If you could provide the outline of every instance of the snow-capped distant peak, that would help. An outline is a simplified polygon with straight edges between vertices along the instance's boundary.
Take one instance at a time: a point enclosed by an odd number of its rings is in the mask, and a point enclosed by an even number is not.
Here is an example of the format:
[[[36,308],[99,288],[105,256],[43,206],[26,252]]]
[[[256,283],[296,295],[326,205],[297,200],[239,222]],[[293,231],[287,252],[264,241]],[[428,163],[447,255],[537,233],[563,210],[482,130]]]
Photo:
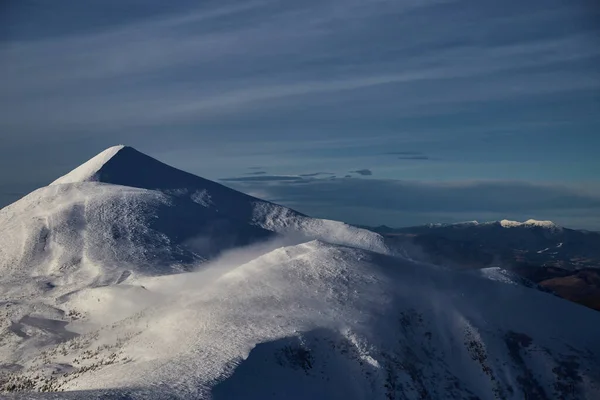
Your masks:
[[[503,227],[507,228],[514,227],[518,227],[523,225],[521,222],[509,220],[504,219],[504,220],[499,221],[499,224]]]
[[[476,220],[472,220],[474,221],[466,221],[453,224],[456,225],[475,225],[473,226],[479,225],[479,222]]]
[[[522,227],[533,227],[554,228],[558,226],[551,221],[541,221],[530,219],[524,222],[513,221],[504,219],[498,222],[501,226],[505,228]]]
[[[118,145],[109,148],[103,151],[83,164],[73,170],[67,174],[53,181],[50,185],[55,185],[91,181],[96,181],[98,173],[102,167],[120,151],[127,146],[122,145]]]
[[[529,219],[523,224],[528,225],[534,226],[547,227],[551,228],[553,227],[557,227],[557,225],[551,221],[540,221],[532,219]]]

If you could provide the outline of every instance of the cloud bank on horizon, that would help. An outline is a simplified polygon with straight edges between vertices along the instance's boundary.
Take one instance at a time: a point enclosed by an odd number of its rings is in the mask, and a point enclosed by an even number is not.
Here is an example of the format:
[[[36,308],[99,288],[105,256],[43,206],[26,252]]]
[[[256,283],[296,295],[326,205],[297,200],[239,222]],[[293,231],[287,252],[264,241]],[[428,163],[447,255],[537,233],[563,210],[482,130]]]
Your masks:
[[[600,225],[600,187],[575,187],[567,185],[533,183],[518,181],[476,181],[428,182],[409,180],[353,178],[349,179],[322,179],[306,178],[293,180],[267,180],[263,181],[223,180],[225,184],[243,192],[286,205],[314,216],[344,220],[350,223],[366,225],[400,225],[405,226],[439,222],[459,222],[473,220],[487,221],[511,218],[524,221],[530,219],[548,219],[565,227],[597,230]]]
[[[228,178],[227,183],[326,217],[364,223],[384,221],[391,225],[463,219],[469,206],[479,219],[500,214],[516,219],[521,213],[570,225],[600,229],[600,220],[595,194],[600,186],[599,130],[600,56],[600,7],[558,0],[509,1],[438,0],[339,0],[294,2],[279,0],[230,0],[215,2],[110,1],[31,3],[13,0],[4,3],[0,23],[0,207],[47,183],[107,147],[124,142],[175,166],[210,179]],[[343,178],[350,171],[370,171],[360,177]],[[469,190],[456,188],[469,181]],[[437,195],[437,200],[416,197]]]

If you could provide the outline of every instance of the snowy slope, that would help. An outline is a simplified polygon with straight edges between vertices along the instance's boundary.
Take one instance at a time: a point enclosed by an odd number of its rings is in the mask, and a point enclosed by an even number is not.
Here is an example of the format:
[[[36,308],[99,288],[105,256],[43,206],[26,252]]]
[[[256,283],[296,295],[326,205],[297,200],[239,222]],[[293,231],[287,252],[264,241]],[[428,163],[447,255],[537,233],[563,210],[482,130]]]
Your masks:
[[[119,146],[109,149],[56,181],[0,211],[0,394],[17,394],[18,398],[134,398],[229,399],[233,398],[456,399],[470,398],[493,399],[593,399],[600,396],[600,314],[542,292],[416,262],[392,255],[380,235],[337,222],[310,218],[292,210],[242,194],[218,184],[170,167],[127,147]],[[58,395],[33,393],[66,390]]]
[[[334,221],[313,219],[289,209],[251,197],[218,184],[170,167],[129,147],[117,146],[108,149],[48,186],[39,189],[13,204],[0,210],[0,298],[3,314],[0,319],[0,364],[4,364],[31,348],[62,340],[67,336],[62,322],[50,329],[35,319],[37,314],[56,321],[68,320],[66,305],[71,298],[83,296],[91,288],[122,288],[131,280],[142,277],[178,273],[200,268],[206,261],[218,256],[225,250],[255,243],[265,243],[249,253],[245,253],[244,259],[265,253],[280,245],[303,242],[317,238],[333,243],[341,243],[385,253],[387,249],[379,235]],[[110,314],[118,316],[123,314],[109,310]]]
[[[23,362],[23,368],[10,382],[33,382],[91,397],[111,393],[116,397],[127,392],[133,398],[261,398],[440,399],[482,398],[593,399],[599,395],[600,324],[597,313],[537,291],[413,263],[375,253],[313,241],[305,244],[281,248],[238,266],[216,263],[212,268],[200,272],[140,279],[131,286],[119,290],[91,289],[87,295],[69,300],[68,307],[99,318],[107,311],[96,303],[125,304],[145,303],[153,305],[143,310],[131,309],[131,316],[48,348],[42,356]],[[61,374],[35,379],[45,365],[62,366]],[[85,323],[74,323],[72,330],[84,329]]]

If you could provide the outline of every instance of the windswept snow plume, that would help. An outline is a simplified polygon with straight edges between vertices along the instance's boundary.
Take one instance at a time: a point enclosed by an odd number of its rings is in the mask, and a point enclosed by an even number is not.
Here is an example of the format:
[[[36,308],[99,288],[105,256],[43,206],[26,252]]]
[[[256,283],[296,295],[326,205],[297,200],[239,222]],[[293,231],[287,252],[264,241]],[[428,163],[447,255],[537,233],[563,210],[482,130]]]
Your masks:
[[[500,271],[486,271],[487,277],[453,271],[414,261],[391,252],[380,235],[333,221],[315,219],[172,168],[125,146],[109,149],[47,187],[38,190],[0,212],[0,389],[3,395],[22,398],[245,399],[283,398],[406,399],[555,399],[594,399],[599,397],[600,316],[596,312],[524,286],[493,281],[487,278],[510,279]]]

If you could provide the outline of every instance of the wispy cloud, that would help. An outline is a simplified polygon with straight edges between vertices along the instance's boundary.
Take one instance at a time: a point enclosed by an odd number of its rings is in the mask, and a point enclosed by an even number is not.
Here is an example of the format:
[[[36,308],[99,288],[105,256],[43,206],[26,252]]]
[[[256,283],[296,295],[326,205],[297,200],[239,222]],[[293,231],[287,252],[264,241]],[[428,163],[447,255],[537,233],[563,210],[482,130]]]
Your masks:
[[[227,182],[275,182],[280,181],[278,182],[285,181],[303,181],[304,178],[297,176],[285,176],[263,175],[265,176],[239,177],[221,178],[220,181]]]
[[[430,157],[424,153],[416,151],[397,151],[393,152],[388,152],[384,154],[389,155],[394,155],[398,156],[397,158],[401,160],[430,160]]]
[[[407,155],[405,156],[401,156],[397,157],[398,159],[403,160],[427,160],[431,159],[427,156],[425,155]]]
[[[365,176],[369,176],[373,175],[373,172],[369,169],[358,169],[360,170],[350,171],[348,172],[354,173]]]
[[[285,5],[276,1],[254,1],[247,3],[226,3],[222,5],[203,5],[164,17],[156,16],[83,34],[79,32],[35,40],[13,40],[0,47],[4,62],[0,64],[0,75],[6,80],[0,98],[2,123],[16,139],[20,136],[15,127],[61,131],[64,136],[79,131],[83,123],[90,129],[119,129],[135,126],[146,127],[224,118],[228,115],[250,115],[290,107],[300,110],[310,103],[344,99],[354,103],[361,97],[370,102],[370,91],[380,91],[381,103],[392,102],[395,112],[407,116],[416,115],[426,110],[425,106],[455,105],[477,101],[493,101],[519,96],[567,92],[600,88],[600,80],[595,76],[560,67],[567,63],[579,65],[600,56],[599,47],[589,45],[591,32],[575,32],[559,37],[540,37],[518,42],[496,38],[490,33],[483,46],[473,39],[508,24],[523,32],[527,29],[520,13],[496,17],[484,6],[474,8],[472,13],[460,12],[460,4],[451,9],[453,18],[447,18],[448,5],[443,2],[380,2],[373,4],[361,1],[294,4]],[[522,12],[530,12],[527,25],[560,19],[560,8],[540,16],[525,8]],[[471,14],[479,15],[483,21],[466,30],[456,29],[456,22],[475,20]],[[378,57],[369,57],[373,42],[378,43]],[[388,35],[394,16],[402,20],[393,22],[394,34]],[[420,29],[425,18],[430,29]],[[394,96],[386,88],[394,86]]]
[[[390,155],[409,156],[416,156],[423,155],[423,153],[418,151],[393,151],[391,152],[387,152],[383,154]]]
[[[268,173],[265,171],[254,171],[256,172],[251,172],[245,174],[247,175],[264,175]]]
[[[311,173],[299,174],[299,176],[304,177],[314,177],[326,175],[334,175],[334,173],[326,172],[318,172],[314,173]]]

